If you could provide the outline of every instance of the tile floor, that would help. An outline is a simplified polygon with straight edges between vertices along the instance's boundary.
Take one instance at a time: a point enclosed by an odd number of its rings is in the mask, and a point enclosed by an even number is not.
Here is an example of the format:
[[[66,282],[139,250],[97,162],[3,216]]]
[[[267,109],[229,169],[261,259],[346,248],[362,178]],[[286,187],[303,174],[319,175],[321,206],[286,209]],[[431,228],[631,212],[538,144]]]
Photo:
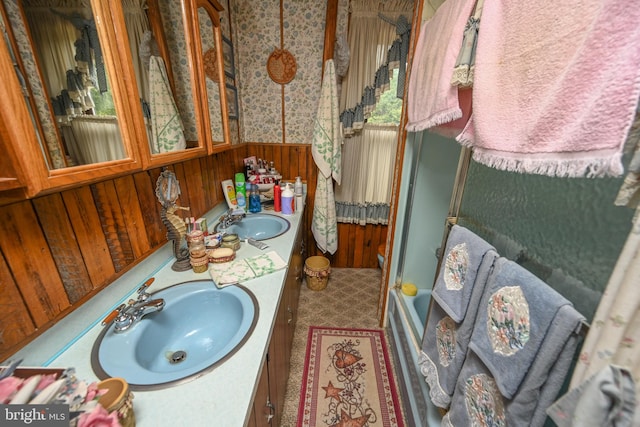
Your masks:
[[[381,275],[381,269],[368,269],[334,268],[331,272],[327,287],[320,291],[313,291],[307,288],[305,281],[302,286],[300,296],[297,322],[294,336],[291,359],[291,364],[282,419],[280,427],[296,427],[299,398],[309,326],[323,326],[379,329],[379,323],[377,310]],[[385,340],[389,343],[388,335]]]

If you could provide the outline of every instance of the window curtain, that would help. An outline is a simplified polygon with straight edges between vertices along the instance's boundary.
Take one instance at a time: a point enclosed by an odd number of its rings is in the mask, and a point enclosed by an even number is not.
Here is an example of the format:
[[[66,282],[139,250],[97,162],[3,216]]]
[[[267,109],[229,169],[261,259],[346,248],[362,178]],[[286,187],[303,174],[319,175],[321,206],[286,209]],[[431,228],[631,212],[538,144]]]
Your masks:
[[[149,101],[149,84],[148,67],[145,66],[139,52],[144,33],[150,30],[150,25],[145,11],[147,7],[147,0],[123,0],[122,3],[124,11],[124,17],[132,56],[133,66],[139,88],[140,95],[145,101]]]
[[[380,95],[389,88],[389,77],[394,68],[404,69],[409,42],[410,28],[409,19],[412,15],[414,1],[400,0],[387,1],[354,0],[350,1],[350,21],[347,39],[350,53],[350,65],[343,79],[339,105],[344,134],[347,138],[362,129],[365,120],[373,110]],[[402,98],[403,86],[399,84],[398,91]],[[400,80],[404,83],[404,73],[400,72]]]
[[[73,23],[60,15],[53,13],[51,9],[60,6],[66,6],[69,2],[62,0],[46,0],[44,1],[31,1],[24,5],[26,17],[34,44],[37,48],[38,58],[41,62],[43,72],[43,76],[51,95],[55,96],[67,88],[67,70],[74,68],[76,63],[75,56],[75,50],[73,42],[79,37],[79,33]],[[72,12],[84,13],[85,9],[81,5]]]
[[[335,193],[337,222],[361,224],[388,224],[390,200],[392,187],[394,165],[397,142],[397,126],[383,126],[366,124],[362,132],[346,140],[343,146],[342,157],[342,184],[336,187]]]
[[[75,117],[71,121],[71,135],[68,134],[68,127],[63,125],[63,132],[67,138],[67,143],[70,153],[75,156],[76,164],[89,164],[115,160],[125,158],[125,156],[117,119],[116,117],[100,116],[92,116],[87,115]]]
[[[633,377],[636,398],[640,397],[640,292],[638,292],[638,279],[640,275],[640,210],[636,210],[633,226],[609,280],[586,339],[572,377],[568,398],[577,403],[577,407],[593,404],[594,393],[589,391],[599,385],[595,377],[612,366],[626,369]],[[603,387],[597,394],[611,397],[611,408],[619,412],[622,405],[619,401],[626,396],[617,397],[613,388],[619,384],[611,384],[608,389]],[[640,425],[640,409],[635,402],[632,402],[636,410],[632,425]],[[566,413],[562,416],[568,418]]]

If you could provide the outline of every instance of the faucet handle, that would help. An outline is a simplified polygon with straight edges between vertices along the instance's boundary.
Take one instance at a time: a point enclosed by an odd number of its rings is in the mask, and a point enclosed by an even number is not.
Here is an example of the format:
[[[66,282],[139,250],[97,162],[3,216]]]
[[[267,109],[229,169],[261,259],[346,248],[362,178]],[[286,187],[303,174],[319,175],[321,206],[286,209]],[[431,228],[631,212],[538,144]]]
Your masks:
[[[102,326],[105,326],[110,323],[117,318],[126,307],[126,305],[125,304],[121,304],[108,315],[104,318],[102,322],[101,321]]]
[[[137,291],[138,297],[137,301],[135,302],[146,301],[149,297],[150,296],[146,291],[146,289],[154,282],[155,278],[153,277],[151,278],[150,278],[139,287]]]

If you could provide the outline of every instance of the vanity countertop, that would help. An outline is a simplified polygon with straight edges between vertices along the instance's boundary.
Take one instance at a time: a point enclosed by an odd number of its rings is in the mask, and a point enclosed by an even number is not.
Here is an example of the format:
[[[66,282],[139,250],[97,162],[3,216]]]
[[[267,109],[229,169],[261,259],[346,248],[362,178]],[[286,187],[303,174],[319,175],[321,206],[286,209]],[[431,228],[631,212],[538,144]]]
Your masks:
[[[279,302],[283,291],[287,269],[241,283],[255,295],[259,308],[259,316],[255,328],[246,343],[229,359],[212,371],[199,378],[176,386],[154,391],[135,391],[133,402],[137,427],[172,425],[236,427],[244,426],[248,421],[257,383],[266,355]],[[98,380],[92,369],[90,360],[92,347],[102,328],[100,321],[121,303],[133,298],[138,287],[152,276],[156,279],[147,291],[151,293],[175,284],[193,280],[210,280],[209,273],[175,272],[170,268],[174,260],[170,243],[166,244],[143,261],[14,355],[11,359],[24,358],[23,366],[75,367],[78,378],[91,382]],[[275,250],[287,264],[290,259],[296,233],[300,225],[302,213],[284,216],[291,224],[289,231],[281,236],[265,241],[270,247],[265,251]],[[265,252],[243,242],[237,254],[238,258],[251,257]],[[205,216],[212,230],[217,219],[226,209],[226,205],[218,205]]]

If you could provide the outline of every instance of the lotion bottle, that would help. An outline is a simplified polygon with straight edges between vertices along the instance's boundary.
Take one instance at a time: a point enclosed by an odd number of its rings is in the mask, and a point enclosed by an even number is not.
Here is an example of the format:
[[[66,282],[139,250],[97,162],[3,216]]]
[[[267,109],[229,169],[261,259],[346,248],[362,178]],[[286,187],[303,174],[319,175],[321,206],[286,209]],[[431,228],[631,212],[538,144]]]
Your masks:
[[[289,215],[294,213],[294,193],[291,188],[289,183],[287,183],[284,190],[282,191],[281,204],[282,214]]]

